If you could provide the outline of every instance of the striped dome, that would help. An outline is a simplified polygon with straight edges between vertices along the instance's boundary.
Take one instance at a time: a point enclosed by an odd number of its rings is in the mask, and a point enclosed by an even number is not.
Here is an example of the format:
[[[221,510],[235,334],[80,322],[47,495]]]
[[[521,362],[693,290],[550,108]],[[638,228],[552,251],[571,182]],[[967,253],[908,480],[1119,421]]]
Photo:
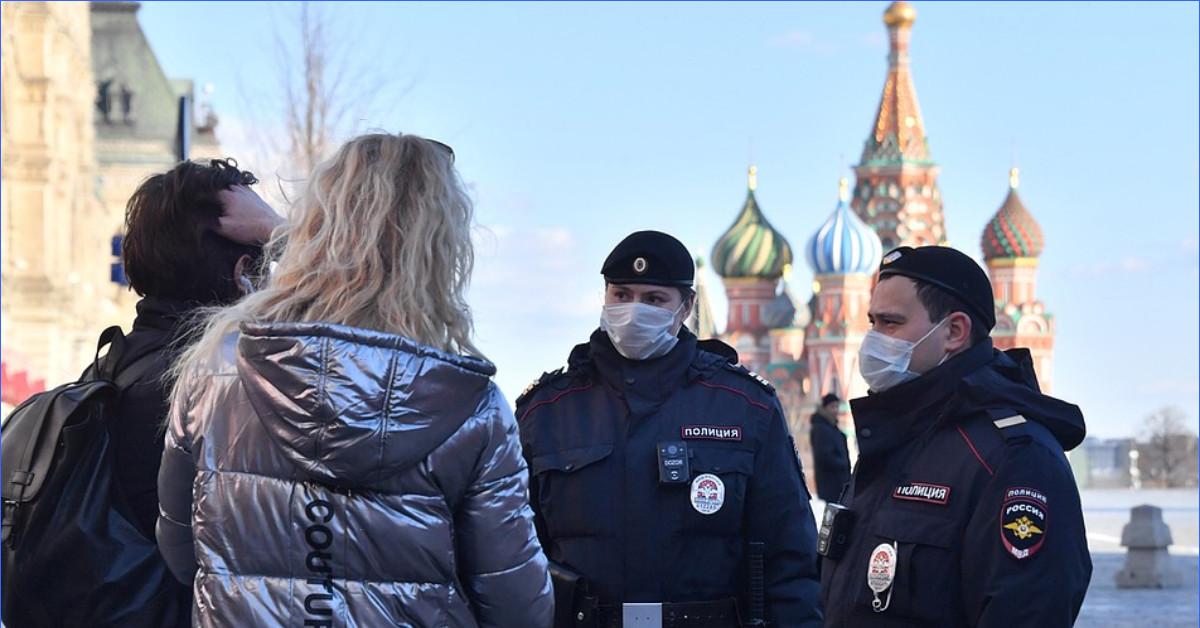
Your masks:
[[[862,221],[850,208],[848,201],[848,182],[844,177],[840,182],[840,200],[834,211],[818,231],[810,239],[806,248],[807,260],[816,275],[840,274],[868,274],[876,272],[882,256],[882,246],[879,238],[873,229]]]
[[[743,208],[733,224],[713,247],[710,258],[717,274],[724,278],[753,278],[776,279],[782,276],[784,268],[792,262],[792,251],[788,242],[767,220],[759,208],[754,193],[756,186],[756,168],[751,166],[749,188]]]
[[[1010,188],[1007,196],[1002,205],[986,226],[981,237],[981,246],[985,260],[1039,257],[1045,247],[1041,228],[1031,214],[1024,206],[1017,193],[1019,171],[1014,167],[1010,172]]]

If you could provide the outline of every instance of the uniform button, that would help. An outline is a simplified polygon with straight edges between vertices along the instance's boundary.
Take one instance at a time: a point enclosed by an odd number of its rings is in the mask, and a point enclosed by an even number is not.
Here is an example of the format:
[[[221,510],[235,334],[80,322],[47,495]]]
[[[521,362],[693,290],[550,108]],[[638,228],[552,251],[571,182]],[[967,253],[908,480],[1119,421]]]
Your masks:
[[[564,470],[567,471],[572,471],[576,465],[572,464],[568,464],[564,466]]]
[[[632,385],[634,384],[636,380],[634,378],[630,377],[631,378],[625,378],[624,382],[625,382],[626,385]]]
[[[872,433],[870,429],[868,428],[862,428],[859,432],[860,436],[863,438],[868,438],[870,437]]]

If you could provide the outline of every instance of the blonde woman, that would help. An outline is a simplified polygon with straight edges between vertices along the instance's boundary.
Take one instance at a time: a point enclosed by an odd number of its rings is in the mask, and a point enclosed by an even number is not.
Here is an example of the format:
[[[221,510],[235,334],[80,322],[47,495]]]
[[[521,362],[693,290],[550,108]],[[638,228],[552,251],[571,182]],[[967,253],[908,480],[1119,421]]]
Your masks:
[[[199,339],[179,361],[160,477],[159,546],[176,576],[194,585],[193,622],[200,626],[549,626],[553,613],[547,565],[538,542],[527,497],[527,474],[510,408],[491,378],[495,371],[471,342],[472,323],[464,296],[473,261],[470,233],[472,208],[446,146],[411,135],[370,134],[353,139],[315,170],[306,190],[268,248],[277,264],[263,287],[235,305],[212,315]],[[236,208],[221,223],[224,236],[251,237]]]

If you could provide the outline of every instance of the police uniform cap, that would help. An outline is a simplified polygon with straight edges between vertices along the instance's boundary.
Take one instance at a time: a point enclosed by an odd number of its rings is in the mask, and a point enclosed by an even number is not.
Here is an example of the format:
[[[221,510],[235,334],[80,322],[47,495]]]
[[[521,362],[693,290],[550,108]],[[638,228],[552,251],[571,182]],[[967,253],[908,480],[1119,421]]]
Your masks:
[[[601,272],[609,284],[648,284],[666,286],[689,287],[693,285],[695,269],[690,253],[682,243],[671,235],[656,231],[638,231],[624,238],[612,251],[604,261]]]
[[[992,286],[987,275],[977,263],[965,254],[953,248],[940,246],[924,246],[915,248],[905,246],[894,249],[882,258],[879,274],[880,279],[895,275],[905,276],[934,286],[958,298],[966,307],[972,317],[983,323],[989,331],[996,325],[995,308]]]

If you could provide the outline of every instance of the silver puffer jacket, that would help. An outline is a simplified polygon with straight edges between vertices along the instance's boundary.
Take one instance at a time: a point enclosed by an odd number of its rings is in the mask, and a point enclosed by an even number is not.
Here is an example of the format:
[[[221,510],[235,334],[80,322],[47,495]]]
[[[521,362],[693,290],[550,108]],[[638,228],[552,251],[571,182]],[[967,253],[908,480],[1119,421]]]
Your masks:
[[[172,408],[160,476],[159,546],[176,576],[194,584],[193,624],[199,626],[487,626],[540,627],[552,624],[553,599],[546,561],[538,542],[528,501],[527,478],[515,422],[505,399],[491,380],[495,368],[485,361],[441,352],[399,336],[322,323],[247,325],[226,344],[222,367],[181,383],[190,391],[188,406]]]

